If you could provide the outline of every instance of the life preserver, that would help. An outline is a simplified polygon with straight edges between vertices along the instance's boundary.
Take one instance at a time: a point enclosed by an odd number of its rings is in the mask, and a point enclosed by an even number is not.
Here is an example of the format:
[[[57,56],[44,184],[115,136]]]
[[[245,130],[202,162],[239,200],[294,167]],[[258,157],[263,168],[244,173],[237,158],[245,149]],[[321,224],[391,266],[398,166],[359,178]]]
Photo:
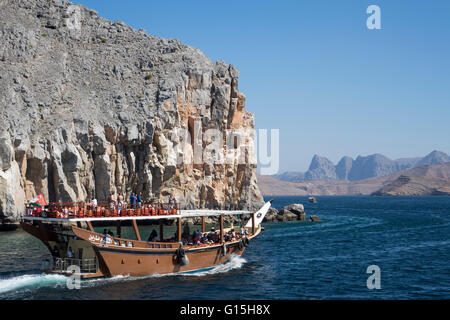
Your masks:
[[[243,241],[243,245],[246,247],[247,247],[250,241],[249,240],[246,236],[242,241]]]

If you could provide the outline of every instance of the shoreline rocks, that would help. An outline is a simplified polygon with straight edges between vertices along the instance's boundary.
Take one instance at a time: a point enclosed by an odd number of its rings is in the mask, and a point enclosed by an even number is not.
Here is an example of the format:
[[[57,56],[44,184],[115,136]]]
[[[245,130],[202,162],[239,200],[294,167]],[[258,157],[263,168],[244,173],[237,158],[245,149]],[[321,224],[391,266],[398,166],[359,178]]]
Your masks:
[[[306,221],[306,215],[303,204],[292,204],[282,208],[278,212],[278,210],[274,208],[270,208],[263,221],[264,222],[275,222],[298,221]]]
[[[278,212],[278,210],[274,208],[270,208],[263,221],[264,222],[277,222],[300,221],[307,221],[306,217],[306,213],[302,204],[292,204],[282,208]],[[322,222],[324,221],[314,214],[309,217],[309,222]]]

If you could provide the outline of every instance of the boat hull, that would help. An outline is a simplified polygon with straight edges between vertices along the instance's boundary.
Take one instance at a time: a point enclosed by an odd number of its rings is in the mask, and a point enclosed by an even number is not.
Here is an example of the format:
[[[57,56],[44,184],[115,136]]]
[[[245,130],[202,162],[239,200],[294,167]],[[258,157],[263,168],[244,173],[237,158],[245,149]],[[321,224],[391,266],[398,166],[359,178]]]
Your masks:
[[[176,251],[179,247],[179,243],[166,243],[171,248],[150,248],[148,242],[142,241],[133,241],[133,247],[126,247],[103,243],[103,238],[100,234],[84,229],[73,227],[73,232],[83,240],[91,242],[102,266],[104,266],[103,274],[111,277],[120,275],[129,276],[146,276],[156,274],[166,274],[191,272],[208,269],[225,263],[230,260],[233,255],[241,256],[246,248],[240,240],[219,244],[190,247],[184,247],[185,254],[189,262],[184,265],[179,261]],[[261,229],[259,227],[257,232],[248,238],[250,239],[258,235]]]
[[[156,274],[165,274],[189,272],[200,271],[206,270],[225,263],[230,260],[232,255],[242,255],[245,249],[239,250],[238,245],[227,247],[227,253],[223,254],[223,247],[207,248],[201,250],[191,251],[187,250],[186,253],[189,263],[186,265],[181,265],[178,261],[175,251],[162,253],[150,251],[144,252],[136,252],[125,250],[97,247],[96,249],[107,267],[109,276],[125,275],[130,276],[144,276]]]

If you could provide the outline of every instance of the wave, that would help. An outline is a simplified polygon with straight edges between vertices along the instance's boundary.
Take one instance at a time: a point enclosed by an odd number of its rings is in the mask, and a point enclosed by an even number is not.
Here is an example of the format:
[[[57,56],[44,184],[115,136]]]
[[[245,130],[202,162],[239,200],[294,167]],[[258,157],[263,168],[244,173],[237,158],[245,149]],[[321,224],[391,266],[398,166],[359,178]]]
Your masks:
[[[136,277],[138,276],[120,275],[109,278],[102,278],[83,280],[81,283],[81,287],[91,287],[99,285],[105,285],[113,282],[117,282],[132,281],[166,277],[172,277],[176,276],[181,277],[199,277],[224,273],[228,272],[232,270],[241,268],[247,261],[240,256],[232,255],[229,261],[221,265],[216,266],[210,269],[202,271],[184,272],[175,273],[159,274],[154,274],[146,276]]]
[[[132,281],[156,278],[176,276],[183,277],[199,277],[224,273],[228,272],[232,270],[241,268],[247,261],[240,256],[234,255],[226,263],[207,270],[181,273],[157,274],[139,277],[123,275],[107,278],[87,279],[81,281],[81,288],[86,288],[106,285],[111,283],[115,283],[127,281]],[[60,286],[65,287],[68,278],[64,275],[44,274],[30,274],[28,275],[23,275],[10,278],[0,278],[0,294],[2,294],[20,291],[24,289],[34,289],[42,287],[51,286],[55,288]]]
[[[32,274],[28,275],[24,275],[10,278],[0,278],[0,295],[8,292],[15,291],[32,287],[38,287],[55,285],[67,282],[67,277],[62,275],[42,274]]]

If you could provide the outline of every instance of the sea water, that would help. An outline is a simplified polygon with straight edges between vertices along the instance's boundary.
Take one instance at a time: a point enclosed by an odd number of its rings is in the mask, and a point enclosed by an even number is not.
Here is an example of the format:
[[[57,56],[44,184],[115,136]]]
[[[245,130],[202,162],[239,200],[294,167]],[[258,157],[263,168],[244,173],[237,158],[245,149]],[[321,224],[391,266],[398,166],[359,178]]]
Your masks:
[[[39,241],[21,230],[0,233],[0,299],[7,299],[450,299],[450,197],[372,197],[368,196],[346,197],[324,197],[316,197],[318,203],[309,203],[307,197],[274,197],[273,207],[278,209],[292,203],[304,203],[307,216],[318,215],[324,222],[292,222],[263,224],[264,230],[257,239],[252,241],[242,257],[234,257],[229,263],[204,272],[189,274],[154,275],[140,278],[123,276],[106,279],[82,280],[80,289],[67,289],[67,277],[56,275],[46,275],[39,272],[42,260],[50,257],[45,246]],[[368,289],[367,280],[373,273],[367,273],[369,265],[379,267],[380,289]],[[143,233],[150,233],[152,227],[143,227]]]

